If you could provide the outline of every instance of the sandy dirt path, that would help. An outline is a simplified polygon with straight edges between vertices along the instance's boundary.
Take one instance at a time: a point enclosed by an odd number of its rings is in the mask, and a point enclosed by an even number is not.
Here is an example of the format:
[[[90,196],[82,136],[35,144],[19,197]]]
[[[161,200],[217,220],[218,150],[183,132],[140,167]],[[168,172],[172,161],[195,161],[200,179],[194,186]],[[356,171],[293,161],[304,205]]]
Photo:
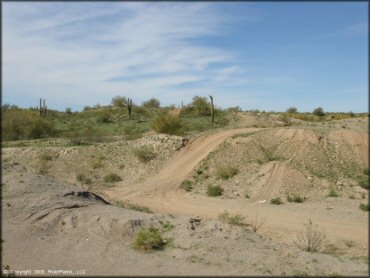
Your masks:
[[[246,217],[246,222],[252,223],[256,218],[266,218],[265,225],[260,229],[262,233],[274,239],[291,244],[298,231],[302,229],[302,225],[310,219],[321,227],[325,229],[328,237],[334,240],[341,240],[350,239],[356,241],[362,251],[368,248],[368,222],[352,219],[351,215],[345,215],[339,219],[333,218],[331,212],[325,209],[325,205],[309,204],[300,204],[299,210],[291,206],[274,206],[269,204],[269,199],[263,204],[257,202],[261,200],[232,199],[214,198],[187,193],[179,188],[181,182],[189,176],[197,165],[212,151],[216,149],[226,138],[237,134],[254,132],[262,129],[257,128],[240,128],[220,131],[216,133],[202,136],[191,142],[168,161],[159,173],[137,184],[131,185],[121,185],[103,192],[108,198],[121,200],[146,206],[157,212],[178,214],[211,218],[217,218],[220,213],[226,210],[232,213],[239,213]],[[274,191],[274,184],[278,182],[269,178],[267,189]],[[276,167],[275,172],[282,172],[285,167]],[[270,195],[266,192],[260,194],[261,198]]]

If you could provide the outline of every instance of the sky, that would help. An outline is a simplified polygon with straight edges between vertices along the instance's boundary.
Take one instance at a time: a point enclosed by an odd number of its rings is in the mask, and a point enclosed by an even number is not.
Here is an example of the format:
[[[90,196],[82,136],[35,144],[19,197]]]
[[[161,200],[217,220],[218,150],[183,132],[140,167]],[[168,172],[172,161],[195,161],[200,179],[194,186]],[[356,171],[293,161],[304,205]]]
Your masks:
[[[228,2],[63,2],[2,2],[2,103],[14,104],[25,108],[38,105],[40,98],[44,98],[49,109],[64,110],[67,106],[78,112],[85,106],[110,104],[112,98],[118,95],[130,97],[137,105],[150,98],[158,98],[163,106],[173,104],[177,105],[190,103],[195,95],[207,97],[213,95],[216,106],[224,108],[238,106],[245,110],[283,111],[294,105],[300,112],[310,112],[318,106],[329,112],[368,112],[368,2]]]

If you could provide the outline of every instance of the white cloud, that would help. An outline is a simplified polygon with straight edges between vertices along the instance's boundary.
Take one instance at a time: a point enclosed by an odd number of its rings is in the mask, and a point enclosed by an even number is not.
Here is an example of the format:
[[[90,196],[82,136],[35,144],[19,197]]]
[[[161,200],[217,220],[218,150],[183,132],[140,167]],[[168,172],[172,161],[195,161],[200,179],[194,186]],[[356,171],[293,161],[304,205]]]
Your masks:
[[[183,84],[206,81],[210,84],[220,82],[235,82],[234,73],[240,69],[234,64],[235,58],[229,51],[198,43],[197,39],[205,39],[209,36],[222,36],[228,19],[215,10],[211,11],[207,3],[84,3],[8,3],[3,4],[3,70],[4,96],[21,92],[36,100],[40,97],[48,98],[50,104],[56,107],[68,103],[80,106],[107,101],[117,94],[132,96],[141,100],[147,97],[165,95],[168,103],[175,102],[186,90],[180,88]],[[119,82],[106,81],[116,77],[125,77]],[[218,70],[212,67],[218,62]]]

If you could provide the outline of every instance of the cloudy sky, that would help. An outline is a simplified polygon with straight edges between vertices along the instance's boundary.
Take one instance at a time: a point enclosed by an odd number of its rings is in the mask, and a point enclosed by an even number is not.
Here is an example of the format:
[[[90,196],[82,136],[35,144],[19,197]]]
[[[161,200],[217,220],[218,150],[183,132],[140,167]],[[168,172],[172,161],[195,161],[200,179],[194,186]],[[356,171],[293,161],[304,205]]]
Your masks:
[[[368,110],[368,2],[311,3],[285,2],[276,3],[230,2],[162,2],[158,3],[138,2],[59,2],[14,2],[3,2],[2,19],[3,91],[2,102],[27,107],[38,105],[39,97],[45,98],[49,108],[61,110],[71,106],[73,110],[80,110],[86,105],[109,104],[113,96],[120,95],[131,97],[138,105],[144,100],[154,97],[160,99],[163,105],[186,103],[195,95],[207,96],[211,93],[219,107],[239,106],[245,109],[256,109],[282,111],[293,105],[301,111],[311,111],[320,105],[327,111],[346,111],[363,112]]]

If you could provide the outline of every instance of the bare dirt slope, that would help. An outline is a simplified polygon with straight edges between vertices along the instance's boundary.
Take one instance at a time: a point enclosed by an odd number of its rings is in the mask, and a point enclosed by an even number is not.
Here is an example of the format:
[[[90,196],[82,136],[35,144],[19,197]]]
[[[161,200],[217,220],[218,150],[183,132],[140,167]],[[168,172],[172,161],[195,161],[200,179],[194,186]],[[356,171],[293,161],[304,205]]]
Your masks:
[[[291,169],[286,170],[288,161],[295,159],[297,155],[299,160],[306,152],[309,144],[317,146],[319,140],[315,133],[305,130],[276,130],[268,137],[272,140],[279,135],[287,138],[288,142],[285,146],[292,148],[295,142],[299,141],[299,151],[284,149],[290,155],[287,161],[273,161],[267,165],[265,178],[258,191],[253,197],[251,201],[246,201],[242,199],[211,198],[204,196],[185,193],[183,190],[179,189],[180,184],[210,152],[215,150],[226,138],[238,134],[255,132],[260,129],[235,129],[222,131],[212,134],[203,136],[192,142],[168,161],[158,173],[137,184],[118,186],[104,191],[103,194],[109,198],[119,199],[147,206],[157,212],[167,212],[188,215],[198,215],[202,217],[216,218],[222,211],[227,210],[234,213],[240,213],[248,219],[253,219],[259,214],[268,217],[262,233],[284,242],[291,243],[295,235],[305,222],[311,220],[325,229],[329,238],[340,245],[349,240],[356,241],[356,247],[351,250],[354,254],[366,255],[368,243],[368,223],[366,214],[355,208],[354,214],[345,207],[338,206],[338,202],[330,200],[318,203],[309,203],[300,205],[299,209],[296,208],[297,204],[291,204],[279,207],[268,204],[271,197],[279,191],[285,172]],[[355,147],[358,140],[362,141],[364,137],[352,132],[352,136],[342,132],[347,140],[355,140]],[[332,207],[328,209],[328,204],[335,205],[335,213]],[[222,157],[215,160],[222,164]],[[364,159],[363,155],[357,151],[359,156]],[[262,205],[258,201],[268,202]],[[341,216],[333,217],[334,213]],[[329,138],[334,135],[330,132]],[[349,201],[343,200],[344,204]]]
[[[159,214],[148,214],[112,206],[98,196],[56,179],[24,171],[21,166],[6,163],[3,167],[2,238],[2,267],[9,266],[11,270],[58,270],[72,271],[73,275],[78,271],[85,271],[85,275],[272,275],[367,275],[367,263],[361,259],[339,258],[324,254],[304,252],[295,247],[272,241],[257,234],[242,226],[234,226],[214,220],[199,218],[199,224],[192,229],[188,217],[179,215]],[[133,244],[138,233],[143,227],[155,227],[161,230],[168,243],[163,251],[144,252],[133,249]]]

